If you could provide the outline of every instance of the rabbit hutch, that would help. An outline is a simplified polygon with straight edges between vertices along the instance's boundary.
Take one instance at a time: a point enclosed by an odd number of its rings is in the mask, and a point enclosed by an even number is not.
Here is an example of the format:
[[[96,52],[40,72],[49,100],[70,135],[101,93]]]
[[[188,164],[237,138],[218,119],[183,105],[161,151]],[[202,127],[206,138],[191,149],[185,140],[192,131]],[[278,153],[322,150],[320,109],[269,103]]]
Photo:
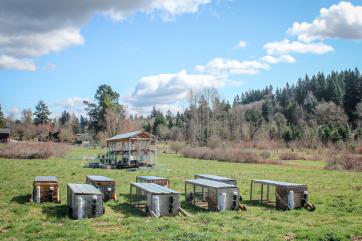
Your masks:
[[[145,166],[148,167],[154,166],[156,163],[156,141],[154,137],[148,133],[144,131],[135,131],[133,132],[123,133],[107,139],[107,155],[100,157],[100,160],[103,165],[108,165],[115,168],[124,168]]]
[[[274,204],[277,209],[290,210],[297,208],[301,208],[304,207],[311,211],[315,209],[314,205],[309,203],[308,200],[309,197],[307,185],[303,184],[291,183],[269,180],[251,180],[250,193],[250,201],[259,201],[263,204],[274,206]],[[270,191],[271,192],[275,191],[275,195],[270,195]],[[253,195],[256,195],[258,198],[254,199]]]
[[[33,182],[33,192],[32,196],[31,201],[38,203],[45,202],[60,202],[59,195],[59,185],[56,177],[54,176],[36,176],[34,181]]]
[[[185,180],[185,196],[186,202],[192,203],[197,206],[212,211],[235,210],[239,210],[239,205],[240,193],[239,188],[233,185],[225,183],[204,179],[195,179],[191,180]]]
[[[103,215],[105,210],[103,204],[103,196],[101,192],[97,188],[92,185],[88,184],[68,184],[67,189],[67,200],[68,212],[71,217],[75,219],[92,218],[97,217]]]
[[[116,186],[116,185],[115,181],[107,177],[103,176],[86,175],[86,184],[90,184],[98,188],[103,195],[103,201],[106,202],[110,200],[112,200],[117,201]]]
[[[175,216],[179,214],[182,214],[186,216],[184,211],[181,209],[179,199],[179,193],[176,191],[159,185],[154,183],[143,183],[131,182],[130,185],[130,190],[129,203],[134,206],[142,210],[147,214],[149,214],[154,217],[171,216]]]
[[[170,185],[169,180],[170,179],[161,177],[155,176],[137,176],[136,178],[136,182],[143,183],[153,183],[157,184],[161,186],[169,187]]]
[[[225,183],[230,184],[236,186],[237,184],[237,183],[236,179],[214,175],[208,174],[196,174],[195,177],[195,179],[204,179],[216,181]]]

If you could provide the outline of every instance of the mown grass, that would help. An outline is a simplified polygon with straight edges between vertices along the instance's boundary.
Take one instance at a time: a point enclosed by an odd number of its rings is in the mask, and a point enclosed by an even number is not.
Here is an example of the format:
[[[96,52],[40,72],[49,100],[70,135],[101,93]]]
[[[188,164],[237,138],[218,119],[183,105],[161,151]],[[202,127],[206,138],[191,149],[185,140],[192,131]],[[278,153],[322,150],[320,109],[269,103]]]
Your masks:
[[[95,156],[99,150],[83,149],[75,149],[66,158],[52,158],[48,160],[14,160],[0,159],[0,239],[5,240],[165,240],[349,240],[362,237],[362,173],[324,170],[322,162],[300,161],[287,161],[287,165],[271,165],[232,163],[185,158],[171,154],[159,154],[157,168],[134,172],[123,170],[113,170],[91,169],[82,167],[89,161],[84,157]],[[192,178],[195,173],[209,173],[233,177],[237,179],[242,194],[248,199],[250,179],[261,178],[305,183],[309,185],[310,201],[316,204],[317,209],[314,213],[304,210],[280,211],[267,207],[248,203],[248,211],[244,212],[227,211],[218,213],[201,211],[189,206],[183,206],[193,216],[189,217],[174,217],[157,219],[146,217],[142,213],[126,204],[130,181],[134,181],[137,175],[157,175],[171,178],[171,187],[183,193],[184,180]],[[117,181],[119,197],[119,202],[110,202],[106,204],[106,214],[99,218],[76,221],[66,216],[66,184],[72,182],[84,183],[86,174],[95,174],[109,176]],[[56,175],[60,183],[62,204],[43,204],[39,205],[27,202],[32,189],[32,181],[35,175]]]

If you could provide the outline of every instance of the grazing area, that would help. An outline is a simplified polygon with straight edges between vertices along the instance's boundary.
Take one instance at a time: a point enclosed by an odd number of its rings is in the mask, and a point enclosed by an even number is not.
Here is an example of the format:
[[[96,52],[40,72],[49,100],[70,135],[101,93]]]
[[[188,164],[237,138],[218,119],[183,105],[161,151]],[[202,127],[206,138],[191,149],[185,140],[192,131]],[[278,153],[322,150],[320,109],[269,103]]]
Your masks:
[[[288,165],[277,165],[221,162],[217,161],[187,158],[172,154],[159,153],[157,166],[151,169],[133,171],[83,168],[90,158],[95,156],[102,150],[75,148],[64,157],[53,157],[47,160],[37,159],[32,160],[8,159],[0,158],[0,207],[0,240],[47,240],[51,239],[64,240],[230,240],[362,240],[362,173],[354,172],[326,170],[324,161],[287,160],[281,162]],[[194,178],[195,173],[207,173],[235,178],[248,208],[246,211],[207,212],[184,202],[184,180]],[[181,193],[180,198],[182,207],[192,215],[189,217],[165,217],[157,219],[145,216],[143,212],[127,204],[129,191],[129,183],[136,180],[138,175],[152,175],[170,178],[170,187]],[[118,202],[110,201],[105,204],[105,214],[100,217],[76,221],[67,216],[66,183],[84,183],[86,175],[103,175],[111,178],[117,182]],[[304,209],[288,211],[281,211],[255,203],[249,203],[250,179],[268,179],[307,184],[310,195],[310,201],[316,205],[316,210],[312,213]],[[49,203],[37,204],[28,202],[32,189],[32,182],[35,175],[56,175],[60,185],[60,194],[61,204]]]

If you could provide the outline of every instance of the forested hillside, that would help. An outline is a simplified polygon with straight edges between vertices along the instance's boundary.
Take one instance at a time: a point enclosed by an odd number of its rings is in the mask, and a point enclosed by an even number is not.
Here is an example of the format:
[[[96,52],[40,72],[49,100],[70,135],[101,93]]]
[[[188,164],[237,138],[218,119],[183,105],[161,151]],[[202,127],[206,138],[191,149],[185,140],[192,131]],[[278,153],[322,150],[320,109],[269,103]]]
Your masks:
[[[231,105],[225,100],[221,100],[217,91],[213,89],[207,89],[200,93],[190,93],[189,106],[183,113],[177,113],[174,117],[171,112],[165,116],[154,108],[144,127],[149,131],[157,135],[162,139],[184,139],[188,142],[206,145],[210,140],[217,138],[231,140],[248,140],[258,138],[265,138],[281,140],[288,142],[295,140],[300,140],[308,146],[312,146],[321,143],[347,141],[360,138],[362,133],[360,128],[362,117],[362,78],[357,68],[355,69],[327,74],[321,73],[299,79],[296,84],[291,85],[287,83],[284,88],[274,90],[272,85],[261,90],[251,90],[237,95]]]

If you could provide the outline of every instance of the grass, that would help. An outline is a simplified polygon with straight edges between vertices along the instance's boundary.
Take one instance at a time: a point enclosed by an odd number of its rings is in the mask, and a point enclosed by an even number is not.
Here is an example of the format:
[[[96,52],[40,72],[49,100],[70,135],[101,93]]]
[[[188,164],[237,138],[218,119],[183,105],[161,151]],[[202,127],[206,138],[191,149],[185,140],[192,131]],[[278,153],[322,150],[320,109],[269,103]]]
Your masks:
[[[0,240],[164,240],[350,240],[362,237],[362,173],[323,170],[321,162],[301,161],[286,161],[289,165],[274,165],[231,163],[185,158],[171,154],[159,154],[157,168],[134,172],[119,170],[87,169],[82,166],[88,162],[87,157],[95,156],[99,150],[77,148],[64,158],[57,157],[46,160],[14,160],[0,159]],[[191,179],[195,173],[210,173],[236,178],[242,194],[247,198],[249,191],[250,179],[262,178],[305,183],[309,186],[310,199],[317,207],[316,212],[307,212],[306,210],[280,211],[267,207],[248,203],[248,211],[244,212],[227,211],[219,213],[200,211],[190,206],[183,206],[193,216],[189,217],[173,217],[156,219],[144,216],[141,212],[125,204],[130,181],[134,181],[137,175],[158,175],[170,178],[172,187],[182,193],[185,179]],[[106,204],[106,213],[102,217],[75,221],[66,216],[66,184],[72,182],[84,183],[86,174],[93,174],[109,176],[117,181],[119,197],[118,203],[112,201]],[[27,202],[32,189],[32,181],[35,175],[56,175],[60,183],[62,204],[43,204],[39,205]]]

